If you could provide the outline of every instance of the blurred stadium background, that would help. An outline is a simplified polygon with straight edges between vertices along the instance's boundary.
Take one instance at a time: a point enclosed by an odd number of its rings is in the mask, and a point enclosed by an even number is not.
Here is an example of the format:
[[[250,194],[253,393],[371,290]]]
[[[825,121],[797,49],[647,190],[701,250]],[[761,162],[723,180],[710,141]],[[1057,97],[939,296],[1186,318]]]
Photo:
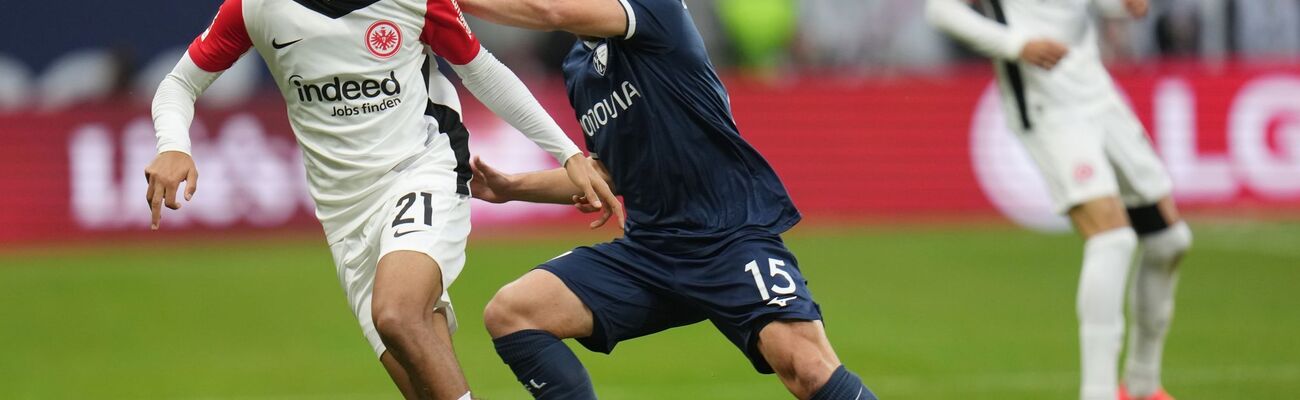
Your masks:
[[[278,94],[256,53],[249,54],[204,95],[192,133],[203,186],[191,204],[165,215],[162,232],[149,232],[141,171],[155,153],[148,105],[158,82],[211,19],[220,1],[78,1],[3,1],[0,48],[0,351],[0,399],[376,399],[397,397],[348,313],[306,191],[301,163]],[[921,0],[686,0],[729,87],[741,131],[777,168],[807,219],[788,236],[828,317],[829,333],[840,354],[885,399],[1062,399],[1074,397],[1077,366],[1073,298],[1081,246],[1061,218],[1050,215],[1042,182],[1003,124],[989,66],[926,25]],[[1114,76],[1150,132],[1176,183],[1176,196],[1198,236],[1183,273],[1179,309],[1166,355],[1166,386],[1182,399],[1283,399],[1300,394],[1300,269],[1300,0],[1153,0],[1153,14],[1141,21],[1104,21],[1100,37]],[[613,229],[591,232],[567,207],[476,204],[468,267],[453,289],[462,323],[457,349],[476,394],[489,399],[525,398],[480,327],[480,311],[495,289],[539,262],[573,247],[618,235]],[[743,399],[787,397],[775,378],[754,374],[738,353],[706,323],[622,345],[612,357],[580,351],[603,397],[614,399]],[[579,131],[559,80],[558,64],[573,37],[498,27],[470,19],[485,45],[523,76],[544,104],[576,139]],[[549,168],[554,162],[463,93],[473,152],[509,171]]]

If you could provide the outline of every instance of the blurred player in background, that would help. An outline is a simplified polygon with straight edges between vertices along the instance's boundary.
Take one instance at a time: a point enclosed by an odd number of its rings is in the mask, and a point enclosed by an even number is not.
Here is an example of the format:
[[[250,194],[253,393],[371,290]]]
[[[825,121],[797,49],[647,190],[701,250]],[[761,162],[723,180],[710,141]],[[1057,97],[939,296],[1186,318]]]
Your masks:
[[[159,86],[152,106],[160,153],[146,170],[153,228],[157,230],[161,206],[179,209],[178,184],[186,181],[185,200],[195,193],[198,174],[190,154],[189,130],[197,97],[249,48],[255,48],[265,60],[286,101],[290,123],[303,152],[312,194],[336,264],[338,276],[365,336],[397,386],[407,399],[470,399],[469,389],[453,352],[450,336],[457,326],[447,290],[465,265],[464,247],[469,230],[469,168],[468,133],[461,120],[455,88],[432,67],[429,50],[450,62],[474,96],[565,165],[560,174],[565,188],[579,187],[586,197],[607,199],[614,213],[620,213],[616,199],[590,161],[543,110],[519,79],[485,50],[468,29],[454,0],[225,0],[210,28],[192,42],[187,53]]]
[[[526,28],[567,31],[580,35],[562,66],[570,98],[596,164],[627,202],[626,237],[574,250],[544,263],[504,288],[490,302],[483,317],[500,355],[524,386],[538,399],[593,399],[596,393],[584,367],[561,339],[575,338],[590,350],[608,354],[618,342],[709,319],[763,373],[775,372],[792,394],[801,399],[875,399],[859,378],[841,365],[826,336],[819,307],[814,301],[795,258],[779,236],[801,219],[775,172],[757,151],[741,138],[732,118],[728,96],[708,58],[702,40],[681,0],[462,0],[466,11],[494,22]],[[596,211],[602,200],[583,195],[558,169],[515,175],[503,174],[476,160],[475,196],[495,203],[515,200],[576,205],[585,211]],[[611,216],[608,210],[595,227]]]
[[[1170,195],[1171,181],[1147,139],[1144,128],[1122,100],[1100,58],[1095,24],[1088,10],[1094,3],[1106,16],[1141,17],[1147,13],[1147,0],[984,0],[985,18],[959,0],[928,0],[928,16],[935,25],[994,60],[1005,109],[1011,125],[1045,177],[1057,210],[1067,213],[1086,243],[1077,300],[1082,360],[1081,399],[1115,399],[1172,399],[1160,385],[1161,354],[1172,313],[1178,261],[1191,245],[1191,232],[1179,217]],[[1123,309],[1125,288],[1133,256],[1140,242],[1142,250],[1132,292],[1131,307],[1134,320],[1124,378],[1128,391],[1121,387],[1116,371],[1125,325]]]

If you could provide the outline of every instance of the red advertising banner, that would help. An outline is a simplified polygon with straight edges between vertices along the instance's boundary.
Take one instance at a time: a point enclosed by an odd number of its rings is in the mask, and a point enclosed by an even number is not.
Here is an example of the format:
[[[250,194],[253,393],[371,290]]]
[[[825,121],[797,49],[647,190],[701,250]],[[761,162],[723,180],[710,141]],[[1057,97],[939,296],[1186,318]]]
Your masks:
[[[1044,186],[1026,155],[1006,129],[988,69],[978,68],[943,77],[858,81],[806,77],[774,85],[731,80],[728,84],[736,119],[744,135],[773,163],[808,220],[1000,213],[1023,225],[1048,229],[1061,227],[1064,221],[1049,212]],[[1153,136],[1153,142],[1174,177],[1176,197],[1184,207],[1300,209],[1300,66],[1165,64],[1115,70],[1115,79]],[[0,244],[75,237],[91,239],[143,232],[149,228],[142,170],[155,154],[152,122],[145,104],[126,102],[58,111],[0,114]],[[201,174],[198,194],[179,211],[166,211],[164,229],[202,234],[226,230],[318,230],[301,163],[279,96],[270,93],[233,108],[201,107],[192,131],[195,157]],[[471,131],[471,151],[504,170],[521,171],[554,167],[549,157],[474,101],[466,100],[465,116]],[[505,205],[476,204],[473,219],[478,226],[571,222],[572,211],[564,207],[510,203]],[[580,132],[558,82],[532,85],[548,109],[575,138]]]

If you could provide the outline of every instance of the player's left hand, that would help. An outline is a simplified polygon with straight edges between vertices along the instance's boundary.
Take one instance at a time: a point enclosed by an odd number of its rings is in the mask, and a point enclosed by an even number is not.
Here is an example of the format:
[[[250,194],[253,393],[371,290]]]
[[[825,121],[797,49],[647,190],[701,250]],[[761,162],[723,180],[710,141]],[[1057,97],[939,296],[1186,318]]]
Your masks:
[[[1136,18],[1141,18],[1146,16],[1149,10],[1149,0],[1124,0],[1124,4],[1130,15]]]
[[[590,224],[591,229],[601,228],[613,216],[617,216],[620,226],[624,225],[626,219],[622,204],[613,193],[610,187],[596,168],[593,161],[581,154],[577,154],[566,160],[564,167],[570,179],[579,189],[584,194],[580,196],[590,202],[588,207],[603,211],[602,216]],[[584,209],[579,205],[580,210]]]

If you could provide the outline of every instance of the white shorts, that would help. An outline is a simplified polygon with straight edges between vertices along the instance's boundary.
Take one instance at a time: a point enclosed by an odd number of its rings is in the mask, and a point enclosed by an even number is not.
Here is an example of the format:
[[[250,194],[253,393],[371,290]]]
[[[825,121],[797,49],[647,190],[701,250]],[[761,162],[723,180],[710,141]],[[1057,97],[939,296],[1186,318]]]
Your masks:
[[[1106,112],[1091,118],[1081,116],[1036,124],[1032,131],[1017,134],[1038,166],[1047,183],[1055,211],[1064,214],[1075,206],[1094,199],[1117,196],[1129,207],[1153,204],[1171,193],[1172,182],[1163,164],[1154,151],[1142,125],[1127,107],[1118,105],[1107,108]]]
[[[385,194],[379,197],[386,205],[370,215],[361,229],[329,244],[340,282],[364,335],[378,357],[387,350],[373,323],[371,303],[377,263],[385,255],[394,251],[407,250],[428,254],[441,268],[443,293],[435,308],[445,310],[452,333],[456,330],[457,325],[448,290],[462,270],[465,262],[465,248],[470,228],[469,197],[455,193],[454,179],[448,181],[446,167],[422,159],[403,170]]]

